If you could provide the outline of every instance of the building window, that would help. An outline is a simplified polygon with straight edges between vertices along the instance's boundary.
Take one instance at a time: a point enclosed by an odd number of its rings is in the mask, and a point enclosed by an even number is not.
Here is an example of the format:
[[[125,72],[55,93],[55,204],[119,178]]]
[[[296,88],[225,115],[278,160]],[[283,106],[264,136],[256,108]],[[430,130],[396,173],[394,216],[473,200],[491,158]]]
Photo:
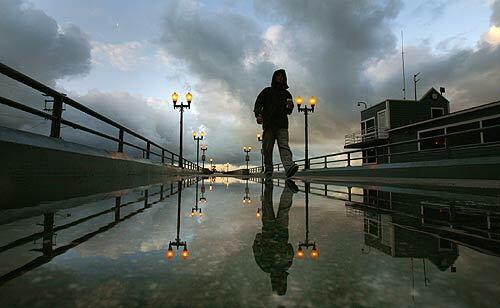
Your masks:
[[[431,118],[435,118],[440,117],[444,115],[444,108],[433,108],[435,107],[431,108]]]
[[[431,138],[423,140],[419,142],[420,148],[420,150],[443,148],[445,147],[445,137],[441,136],[442,137]],[[445,131],[444,128],[442,129],[437,129],[424,132],[419,132],[419,139],[436,136],[444,135]]]
[[[378,238],[379,236],[379,223],[377,220],[368,218],[365,218],[364,221],[364,227],[365,233]]]
[[[438,243],[439,248],[438,246],[439,251],[451,251],[453,248],[453,243],[450,241],[445,239],[439,238]]]
[[[372,148],[373,149],[368,149],[363,151],[363,162],[366,163],[376,163],[377,161],[377,159],[376,150]]]
[[[500,127],[492,127],[494,128],[485,129],[483,132],[483,139],[484,143],[495,142],[500,142]],[[482,127],[485,128],[493,126],[497,126],[500,125],[500,117],[497,118],[495,118],[482,121]]]
[[[372,118],[365,120],[361,122],[361,132],[363,136],[367,135],[374,134],[375,128],[375,120],[372,116]],[[367,137],[369,137],[368,135]]]
[[[470,132],[460,133],[459,132],[481,128],[479,122],[474,122],[455,126],[451,126],[446,128],[446,134],[455,133],[459,133],[447,137],[447,142],[449,147],[467,145],[473,144],[477,144],[481,143],[481,135],[479,131],[474,132]]]

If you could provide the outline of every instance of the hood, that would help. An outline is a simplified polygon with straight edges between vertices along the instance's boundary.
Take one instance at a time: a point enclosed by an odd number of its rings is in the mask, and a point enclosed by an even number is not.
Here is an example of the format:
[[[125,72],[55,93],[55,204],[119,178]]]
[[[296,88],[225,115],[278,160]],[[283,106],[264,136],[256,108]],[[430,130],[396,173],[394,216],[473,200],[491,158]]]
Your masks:
[[[287,78],[286,73],[284,69],[278,69],[273,73],[271,85],[274,88],[276,88],[278,85],[275,80],[275,78],[278,73],[282,73],[284,76],[283,88],[286,89],[288,89],[289,88],[287,82]]]

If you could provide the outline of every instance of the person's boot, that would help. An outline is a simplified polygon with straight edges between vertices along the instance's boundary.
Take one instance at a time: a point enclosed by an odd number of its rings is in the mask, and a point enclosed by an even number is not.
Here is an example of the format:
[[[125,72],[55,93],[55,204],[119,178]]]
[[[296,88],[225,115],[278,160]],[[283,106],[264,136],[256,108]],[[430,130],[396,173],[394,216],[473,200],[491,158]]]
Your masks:
[[[293,193],[297,193],[299,190],[298,186],[297,186],[293,180],[287,179],[285,183],[286,187],[292,191]]]
[[[290,167],[286,173],[286,177],[289,178],[295,175],[299,168],[298,165],[295,164],[291,167]]]

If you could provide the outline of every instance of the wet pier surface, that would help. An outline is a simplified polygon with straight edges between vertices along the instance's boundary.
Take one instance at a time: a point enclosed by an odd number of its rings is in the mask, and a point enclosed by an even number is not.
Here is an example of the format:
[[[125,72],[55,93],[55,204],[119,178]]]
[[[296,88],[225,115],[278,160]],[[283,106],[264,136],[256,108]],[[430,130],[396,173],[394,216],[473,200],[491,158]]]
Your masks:
[[[500,300],[500,193],[495,191],[476,192],[349,185],[327,185],[297,181],[293,184],[275,180],[267,183],[259,179],[201,178],[159,184],[103,194],[44,203],[34,207],[3,209],[0,213],[0,307],[25,306],[55,307],[76,306],[256,306],[260,307],[295,306],[352,306],[499,307]]]

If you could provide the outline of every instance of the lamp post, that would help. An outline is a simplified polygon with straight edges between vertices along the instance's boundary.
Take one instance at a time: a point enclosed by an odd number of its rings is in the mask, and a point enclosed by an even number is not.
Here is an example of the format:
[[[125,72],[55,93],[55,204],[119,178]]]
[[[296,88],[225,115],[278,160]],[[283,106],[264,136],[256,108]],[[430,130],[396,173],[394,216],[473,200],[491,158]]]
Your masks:
[[[193,131],[192,136],[193,134],[193,138],[196,143],[196,151],[197,167],[197,171],[199,171],[199,148],[200,150],[199,143],[201,139],[202,141],[204,137],[204,133],[202,130],[199,134],[199,136],[197,136],[197,133]]]
[[[174,256],[174,252],[172,246],[175,246],[178,251],[179,247],[183,247],[183,249],[181,255],[182,259],[185,260],[188,258],[189,254],[187,247],[187,243],[186,241],[182,241],[181,242],[179,232],[180,234],[180,227],[181,205],[181,201],[182,185],[183,185],[182,181],[178,181],[178,200],[177,223],[177,231],[175,240],[169,242],[168,251],[167,249],[166,256],[167,260],[172,260]]]
[[[319,254],[317,249],[316,242],[313,242],[309,241],[309,232],[308,217],[309,217],[308,213],[309,201],[310,183],[305,183],[305,195],[306,201],[305,199],[306,223],[306,232],[305,241],[303,242],[299,242],[298,247],[296,254],[297,258],[299,259],[303,259],[305,254],[303,249],[308,250],[311,246],[312,248],[310,254],[310,258],[314,260],[318,258]]]
[[[210,158],[210,162],[211,170],[214,171],[214,167],[213,162],[214,161],[213,158]]]
[[[245,156],[246,166],[247,171],[249,168],[249,161],[250,159],[249,154],[251,150],[251,146],[244,146],[243,149],[246,154]]]
[[[264,172],[264,158],[263,143],[263,139],[261,134],[259,132],[257,135],[257,141],[261,143],[261,172]]]
[[[198,195],[198,178],[196,181],[196,186],[195,207],[192,208],[190,216],[192,217],[197,216],[202,216],[202,210],[198,205],[198,200],[199,202]],[[202,184],[203,186],[201,187],[204,187],[204,184]]]
[[[309,99],[309,103],[310,107],[306,105],[302,106],[303,102],[303,101],[302,97],[298,96],[297,98],[296,96],[296,103],[298,107],[298,112],[303,112],[305,116],[305,165],[304,169],[309,169],[310,166],[308,156],[308,114],[314,112],[315,106],[317,102],[317,98],[315,96],[311,96]]]
[[[357,106],[360,107],[361,107],[362,104],[363,106],[363,110],[366,109],[367,109],[367,103],[362,101],[358,102],[357,101]]]
[[[190,105],[192,100],[192,94],[188,92],[186,96],[187,105],[182,102],[178,103],[177,104],[179,96],[178,95],[175,91],[172,95],[172,100],[174,104],[174,109],[179,109],[180,111],[180,137],[179,142],[180,146],[179,153],[179,166],[180,168],[184,168],[183,159],[183,118],[184,108],[190,109]]]
[[[206,157],[205,153],[208,147],[206,144],[201,146],[202,154],[202,169],[204,169],[204,165],[206,158]]]
[[[245,188],[245,196],[243,198],[243,204],[245,204],[249,205],[251,202],[251,198],[249,194],[250,193],[249,188],[249,179],[246,179]]]
[[[204,178],[202,178],[201,191],[201,197],[199,199],[200,202],[203,203],[207,203],[207,197],[206,199],[205,194],[206,189],[205,187]]]

